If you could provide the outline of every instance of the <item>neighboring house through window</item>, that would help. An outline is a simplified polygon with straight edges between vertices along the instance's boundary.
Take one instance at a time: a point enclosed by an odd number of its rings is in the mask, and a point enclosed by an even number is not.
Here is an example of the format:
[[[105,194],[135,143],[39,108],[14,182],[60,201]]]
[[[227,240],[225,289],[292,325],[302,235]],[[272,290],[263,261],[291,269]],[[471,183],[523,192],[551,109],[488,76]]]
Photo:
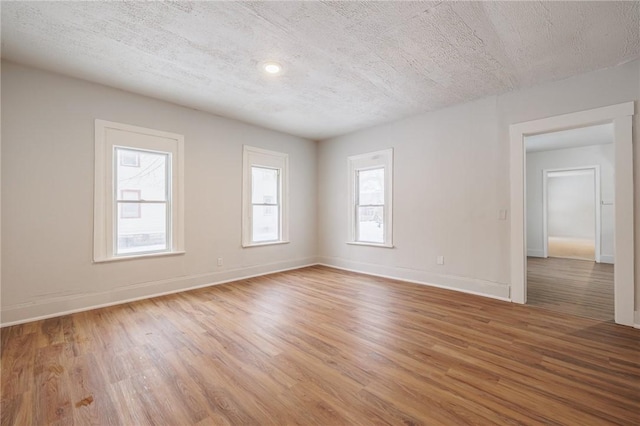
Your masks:
[[[242,238],[244,247],[282,243],[288,242],[288,155],[282,153],[244,146],[243,155],[243,219]]]
[[[349,230],[348,243],[388,247],[392,247],[392,179],[393,149],[386,150],[348,157],[349,189]]]
[[[96,119],[94,246],[94,261],[99,262],[137,256],[179,253],[184,252],[183,217],[183,136],[175,134]]]
[[[135,190],[122,189],[120,192],[120,196],[119,200],[123,203],[120,204],[120,217],[124,219],[136,219],[141,217],[141,204],[138,202],[123,202],[126,201],[140,201],[141,190]]]
[[[136,167],[140,167],[140,157],[138,152],[134,151],[126,151],[121,153],[119,159],[119,163],[121,166]]]

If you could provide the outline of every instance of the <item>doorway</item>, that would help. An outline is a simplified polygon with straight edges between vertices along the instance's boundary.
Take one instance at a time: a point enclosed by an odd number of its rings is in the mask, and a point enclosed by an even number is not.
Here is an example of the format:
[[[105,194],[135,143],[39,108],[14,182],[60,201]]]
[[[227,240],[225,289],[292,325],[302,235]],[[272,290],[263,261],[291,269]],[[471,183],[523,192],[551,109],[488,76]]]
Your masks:
[[[613,228],[612,215],[604,213],[604,227],[601,211],[601,189],[607,199],[614,193],[614,166],[613,125],[608,123],[579,128],[541,134],[525,138],[525,151],[527,207],[526,205],[528,242],[527,259],[527,304],[552,310],[591,318],[603,321],[614,321],[614,282],[613,265],[601,265],[601,229],[605,228],[605,250],[608,262],[613,263],[613,249],[609,232]]]
[[[544,257],[565,258],[600,262],[601,216],[600,183],[600,165],[595,166],[555,169],[544,169],[543,174],[543,229]],[[606,136],[603,142],[612,143],[612,138]]]
[[[613,124],[614,144],[615,186],[613,214],[614,218],[613,241],[615,255],[614,292],[615,323],[634,326],[635,278],[634,274],[635,262],[633,231],[634,204],[633,187],[632,122],[635,107],[633,101],[625,103],[510,125],[510,138],[511,144],[510,159],[511,227],[511,280],[510,285],[512,301],[516,303],[527,303],[527,227],[525,177],[525,137],[535,135],[608,123]]]

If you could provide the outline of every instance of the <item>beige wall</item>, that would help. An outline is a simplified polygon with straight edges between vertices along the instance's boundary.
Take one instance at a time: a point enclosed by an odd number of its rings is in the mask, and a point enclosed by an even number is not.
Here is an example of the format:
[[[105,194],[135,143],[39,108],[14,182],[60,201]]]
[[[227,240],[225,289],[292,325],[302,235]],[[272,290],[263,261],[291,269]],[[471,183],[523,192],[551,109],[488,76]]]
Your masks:
[[[631,101],[640,99],[640,61],[634,61],[620,66],[577,76],[564,80],[474,101],[324,141],[319,144],[319,256],[322,263],[373,273],[440,285],[497,297],[508,297],[510,273],[510,221],[497,219],[499,210],[509,208],[509,124]],[[353,246],[345,244],[347,233],[346,156],[394,147],[394,249]],[[640,205],[640,173],[635,174],[635,226],[636,246],[640,247]],[[640,151],[638,147],[638,114],[635,115],[634,154],[636,171],[640,160]],[[636,311],[640,305],[640,268],[636,268]],[[437,255],[445,256],[445,265],[436,265]],[[640,264],[640,250],[636,250],[636,264]]]
[[[10,63],[2,62],[2,246],[2,323],[144,296],[312,263],[316,261],[316,142],[306,140],[103,86]],[[185,211],[186,255],[98,264],[92,264],[93,207],[94,122],[97,118],[177,133],[185,136]],[[241,244],[242,144],[288,153],[290,157],[290,244],[242,249]],[[217,257],[224,257],[224,267],[217,267]]]

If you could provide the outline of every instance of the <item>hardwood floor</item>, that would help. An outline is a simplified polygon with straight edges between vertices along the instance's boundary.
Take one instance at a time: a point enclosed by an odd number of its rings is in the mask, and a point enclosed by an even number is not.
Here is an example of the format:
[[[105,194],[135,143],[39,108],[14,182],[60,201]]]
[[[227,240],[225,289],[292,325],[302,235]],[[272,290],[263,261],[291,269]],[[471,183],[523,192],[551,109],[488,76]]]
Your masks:
[[[466,294],[319,267],[301,269],[2,329],[2,425],[138,424],[197,425],[320,424],[401,424],[418,425],[499,424],[636,425],[640,423],[640,330]]]
[[[569,314],[582,316],[603,321],[614,321],[614,265],[582,260],[551,258],[539,258],[529,257],[527,261],[527,304]]]

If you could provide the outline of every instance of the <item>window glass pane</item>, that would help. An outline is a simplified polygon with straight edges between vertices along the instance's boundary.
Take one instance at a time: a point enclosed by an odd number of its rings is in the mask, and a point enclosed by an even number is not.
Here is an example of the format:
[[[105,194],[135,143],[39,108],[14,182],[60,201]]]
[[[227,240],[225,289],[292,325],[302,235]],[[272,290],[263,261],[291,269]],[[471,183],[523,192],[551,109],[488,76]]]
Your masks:
[[[141,204],[137,203],[121,203],[120,217],[123,219],[137,219],[141,217]]]
[[[129,201],[134,200],[140,200],[140,192],[139,190],[135,190],[123,189],[122,191],[121,189],[120,199],[123,200]]]
[[[279,178],[277,169],[272,169],[252,166],[252,204],[279,204],[278,197],[278,180]]]
[[[126,203],[118,202],[117,229],[117,243],[116,254],[126,254],[142,252],[160,251],[168,249],[167,220],[167,205],[164,203],[152,204]],[[127,213],[135,210],[139,214],[136,218],[126,217]]]
[[[364,170],[359,171],[358,175],[358,179],[359,200],[358,204],[363,205],[379,205],[384,204],[384,168],[378,168],[380,169]]]
[[[131,218],[140,218],[140,204],[136,203],[123,203],[121,207],[120,213],[120,217],[124,219]],[[140,190],[121,190],[120,199],[123,200],[140,200]]]
[[[357,207],[357,239],[355,240],[365,242],[384,243],[384,211],[382,206],[377,207]]]
[[[252,241],[255,242],[276,241],[280,239],[279,230],[279,206],[266,206],[254,205],[252,215]]]
[[[117,195],[122,196],[124,191],[139,191],[139,199],[150,201],[166,201],[167,166],[169,159],[169,154],[157,153],[120,148],[116,148],[117,161],[116,162],[116,173]],[[138,166],[134,167],[127,165],[132,163],[131,158],[138,158]]]
[[[119,159],[119,163],[121,166],[134,167],[140,167],[140,157],[138,151],[125,150],[120,153]]]

